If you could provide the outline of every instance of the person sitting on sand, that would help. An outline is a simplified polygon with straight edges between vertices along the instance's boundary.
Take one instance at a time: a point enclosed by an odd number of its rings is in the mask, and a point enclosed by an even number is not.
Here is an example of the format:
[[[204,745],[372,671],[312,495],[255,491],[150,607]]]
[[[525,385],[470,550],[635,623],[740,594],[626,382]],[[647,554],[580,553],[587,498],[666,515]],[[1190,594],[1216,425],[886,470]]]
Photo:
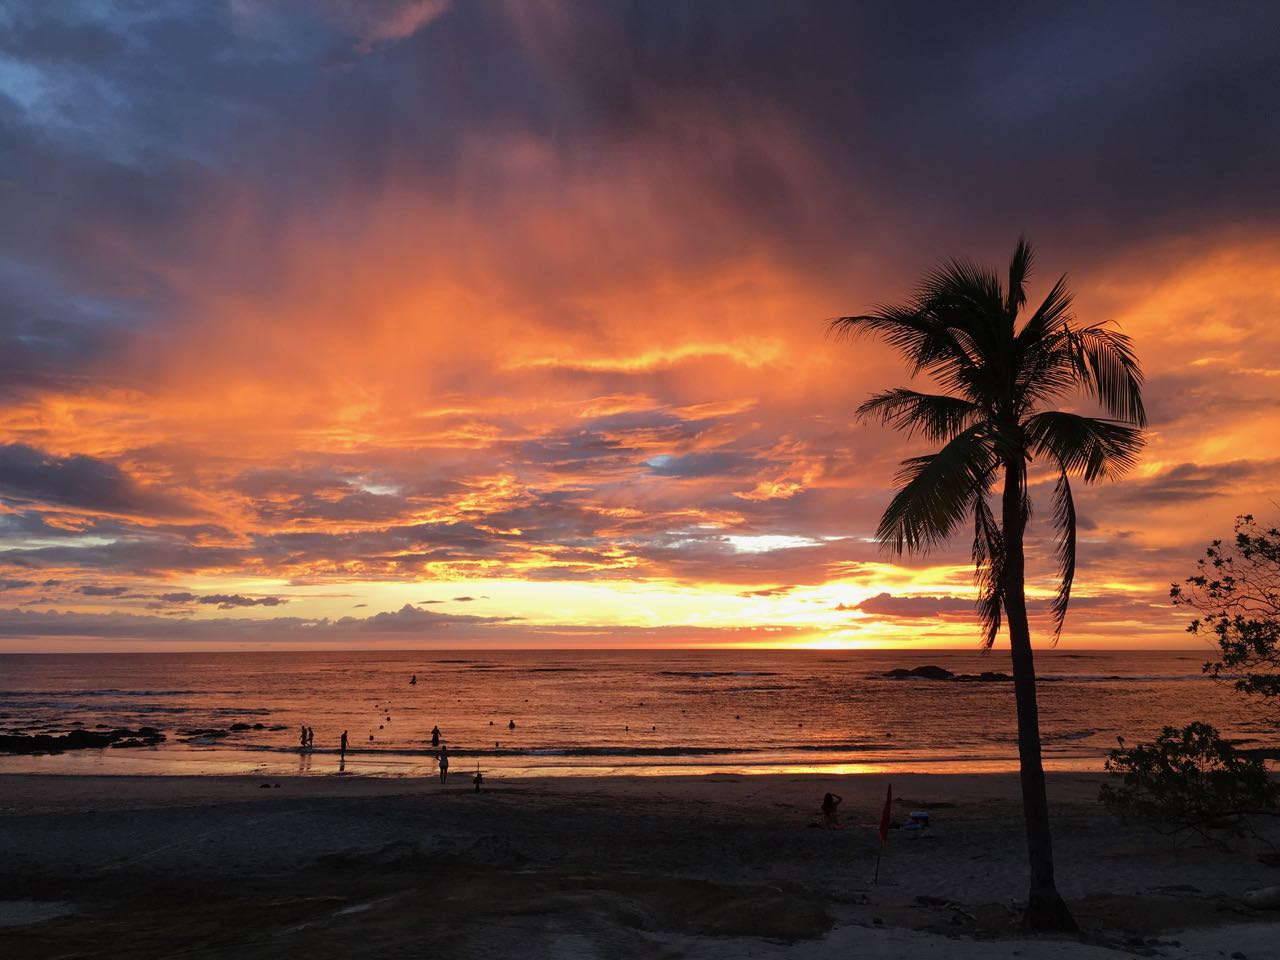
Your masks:
[[[841,826],[838,815],[838,806],[842,802],[842,798],[838,795],[829,792],[824,795],[821,808],[823,816],[823,825],[828,828],[840,828]]]
[[[438,759],[440,772],[440,780],[443,785],[447,781],[449,762],[447,751],[447,746],[441,746]]]

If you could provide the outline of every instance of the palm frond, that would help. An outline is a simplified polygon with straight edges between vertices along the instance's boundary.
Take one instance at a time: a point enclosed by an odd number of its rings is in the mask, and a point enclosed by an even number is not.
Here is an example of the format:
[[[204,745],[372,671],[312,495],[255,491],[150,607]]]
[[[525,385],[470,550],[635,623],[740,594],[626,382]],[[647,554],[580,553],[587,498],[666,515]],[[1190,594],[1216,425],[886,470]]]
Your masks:
[[[1102,478],[1113,478],[1133,467],[1145,441],[1140,430],[1114,421],[1087,417],[1061,411],[1045,411],[1027,418],[1023,425],[1033,451],[1039,455],[1047,455],[1065,472],[1082,476],[1087,483]]]
[[[1008,287],[1006,297],[1006,311],[1011,317],[1015,316],[1026,302],[1025,284],[1032,272],[1034,261],[1034,251],[1026,236],[1021,236],[1010,262]]]
[[[967,514],[976,492],[985,490],[998,461],[986,436],[985,427],[980,424],[969,428],[954,437],[937,453],[904,461],[896,480],[901,485],[882,517],[876,535],[877,540],[899,554],[923,552],[947,540]]]
[[[1112,417],[1139,426],[1146,425],[1146,416],[1142,398],[1144,377],[1128,336],[1099,324],[1071,331],[1072,353],[1080,383]]]
[[[1054,496],[1054,525],[1057,536],[1057,554],[1059,578],[1059,588],[1051,605],[1054,627],[1053,643],[1056,644],[1061,636],[1070,599],[1076,566],[1076,551],[1077,539],[1076,512],[1067,472],[1062,470],[1055,485]]]
[[[861,420],[874,419],[904,431],[911,437],[918,433],[935,442],[943,442],[970,426],[982,413],[979,407],[965,399],[942,395],[925,394],[900,388],[876,394],[857,408],[856,414]]]
[[[828,320],[828,329],[841,340],[878,335],[898,351],[908,362],[912,377],[924,370],[935,370],[944,366],[971,368],[976,365],[975,359],[946,327],[942,325],[931,315],[927,304],[918,301],[902,305],[881,305],[871,314],[839,317]]]
[[[1001,627],[1004,596],[1005,547],[1001,530],[996,522],[984,491],[974,498],[975,535],[972,550],[975,584],[980,592],[976,604],[982,628],[983,644],[987,649],[992,646]]]

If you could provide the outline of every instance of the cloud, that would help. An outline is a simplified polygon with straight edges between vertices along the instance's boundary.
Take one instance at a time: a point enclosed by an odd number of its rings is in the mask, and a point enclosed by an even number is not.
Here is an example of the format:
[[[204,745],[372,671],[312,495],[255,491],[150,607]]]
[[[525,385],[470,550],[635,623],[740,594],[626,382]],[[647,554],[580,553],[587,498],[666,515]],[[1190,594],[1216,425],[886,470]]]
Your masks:
[[[844,608],[879,617],[919,620],[962,615],[966,618],[974,617],[974,599],[951,596],[895,596],[887,592],[882,592],[855,605]]]
[[[117,586],[105,587],[97,585],[85,585],[77,588],[76,592],[91,597],[119,597],[128,593],[129,589],[127,586]]]
[[[838,345],[824,338],[822,318],[901,296],[938,257],[957,254],[998,262],[1024,227],[1038,241],[1046,275],[1071,271],[1082,319],[1118,319],[1147,363],[1153,431],[1140,470],[1120,484],[1080,491],[1082,589],[1108,582],[1155,590],[1237,513],[1274,500],[1274,463],[1261,454],[1275,429],[1277,235],[1275,11],[1255,5],[1230,17],[1183,5],[1157,18],[1126,7],[1004,8],[978,19],[947,4],[879,8],[822,0],[794,8],[766,2],[531,4],[239,0],[222,4],[26,4],[0,30],[6,77],[0,128],[0,574],[40,580],[59,609],[93,606],[73,586],[97,579],[184,614],[266,607],[283,582],[303,592],[333,584],[377,608],[392,589],[478,595],[477,580],[540,585],[515,613],[572,608],[587,583],[630,589],[662,582],[678,592],[749,596],[753,618],[794,602],[785,589],[840,583],[883,594],[880,626],[967,588],[966,545],[889,564],[871,539],[898,461],[927,447],[852,418],[859,401],[906,376],[882,344]],[[1041,589],[1052,569],[1041,484],[1030,565]],[[340,617],[350,601],[329,593],[290,607]],[[1019,130],[1018,155],[989,150],[1010,129]],[[682,617],[678,604],[634,616]]]
[[[163,516],[181,515],[190,511],[167,494],[149,490],[116,465],[88,455],[57,456],[21,443],[0,445],[0,495],[21,503],[52,504],[116,513],[144,513]]]
[[[250,597],[236,594],[212,594],[199,597],[197,602],[201,604],[215,605],[220,609],[224,610],[239,607],[268,606],[276,606],[287,603],[288,599],[272,596]]]

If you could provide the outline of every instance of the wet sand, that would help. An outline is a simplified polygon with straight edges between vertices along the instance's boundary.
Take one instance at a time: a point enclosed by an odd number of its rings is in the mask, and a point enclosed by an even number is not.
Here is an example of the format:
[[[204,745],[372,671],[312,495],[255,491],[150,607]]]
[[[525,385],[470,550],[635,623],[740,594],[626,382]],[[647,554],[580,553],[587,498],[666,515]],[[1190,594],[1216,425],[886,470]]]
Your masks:
[[[927,808],[935,824],[926,833],[892,832],[878,885],[871,883],[878,843],[876,829],[886,776],[777,776],[633,777],[491,780],[478,796],[461,769],[445,788],[435,780],[344,777],[174,777],[0,776],[0,956],[9,957],[634,957],[949,957],[1095,958],[1126,956],[1280,958],[1280,912],[1258,913],[1240,905],[1243,891],[1280,883],[1280,870],[1258,861],[1256,841],[1229,853],[1189,843],[1176,850],[1167,838],[1114,820],[1096,804],[1098,775],[1066,774],[1051,777],[1060,886],[1087,932],[1080,940],[1023,939],[1016,907],[1025,891],[1026,866],[1015,777],[1006,775],[903,775],[893,777],[895,820]],[[841,793],[845,830],[813,829],[822,793]]]

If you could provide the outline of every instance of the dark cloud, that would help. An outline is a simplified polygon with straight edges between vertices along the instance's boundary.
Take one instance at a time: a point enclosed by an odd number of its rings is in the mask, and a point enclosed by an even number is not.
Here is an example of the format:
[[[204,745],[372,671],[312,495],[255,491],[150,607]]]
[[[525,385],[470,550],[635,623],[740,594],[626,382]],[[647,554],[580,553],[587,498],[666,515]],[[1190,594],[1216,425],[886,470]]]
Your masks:
[[[872,616],[911,620],[947,617],[962,615],[967,618],[974,616],[974,599],[951,596],[895,596],[887,592],[882,592],[849,608]]]
[[[128,593],[130,588],[123,586],[115,586],[107,587],[96,585],[84,585],[76,589],[76,592],[86,596],[95,597],[120,597]]]
[[[142,512],[161,516],[188,513],[189,509],[168,494],[152,491],[139,484],[116,464],[85,455],[57,456],[24,444],[13,443],[0,446],[0,495],[21,503],[53,504],[109,512]]]
[[[0,590],[17,589],[21,589],[27,587],[34,586],[36,582],[31,580],[11,579],[0,579]]]
[[[1236,460],[1215,464],[1182,463],[1164,470],[1148,478],[1129,479],[1111,496],[1116,503],[1144,505],[1188,504],[1208,498],[1221,497],[1236,493],[1251,481],[1262,481],[1266,484],[1273,483],[1280,465],[1280,460]]]
[[[197,602],[201,604],[215,605],[220,609],[231,609],[239,607],[270,606],[277,606],[288,602],[288,599],[272,596],[249,597],[236,594],[212,594],[199,597]]]

